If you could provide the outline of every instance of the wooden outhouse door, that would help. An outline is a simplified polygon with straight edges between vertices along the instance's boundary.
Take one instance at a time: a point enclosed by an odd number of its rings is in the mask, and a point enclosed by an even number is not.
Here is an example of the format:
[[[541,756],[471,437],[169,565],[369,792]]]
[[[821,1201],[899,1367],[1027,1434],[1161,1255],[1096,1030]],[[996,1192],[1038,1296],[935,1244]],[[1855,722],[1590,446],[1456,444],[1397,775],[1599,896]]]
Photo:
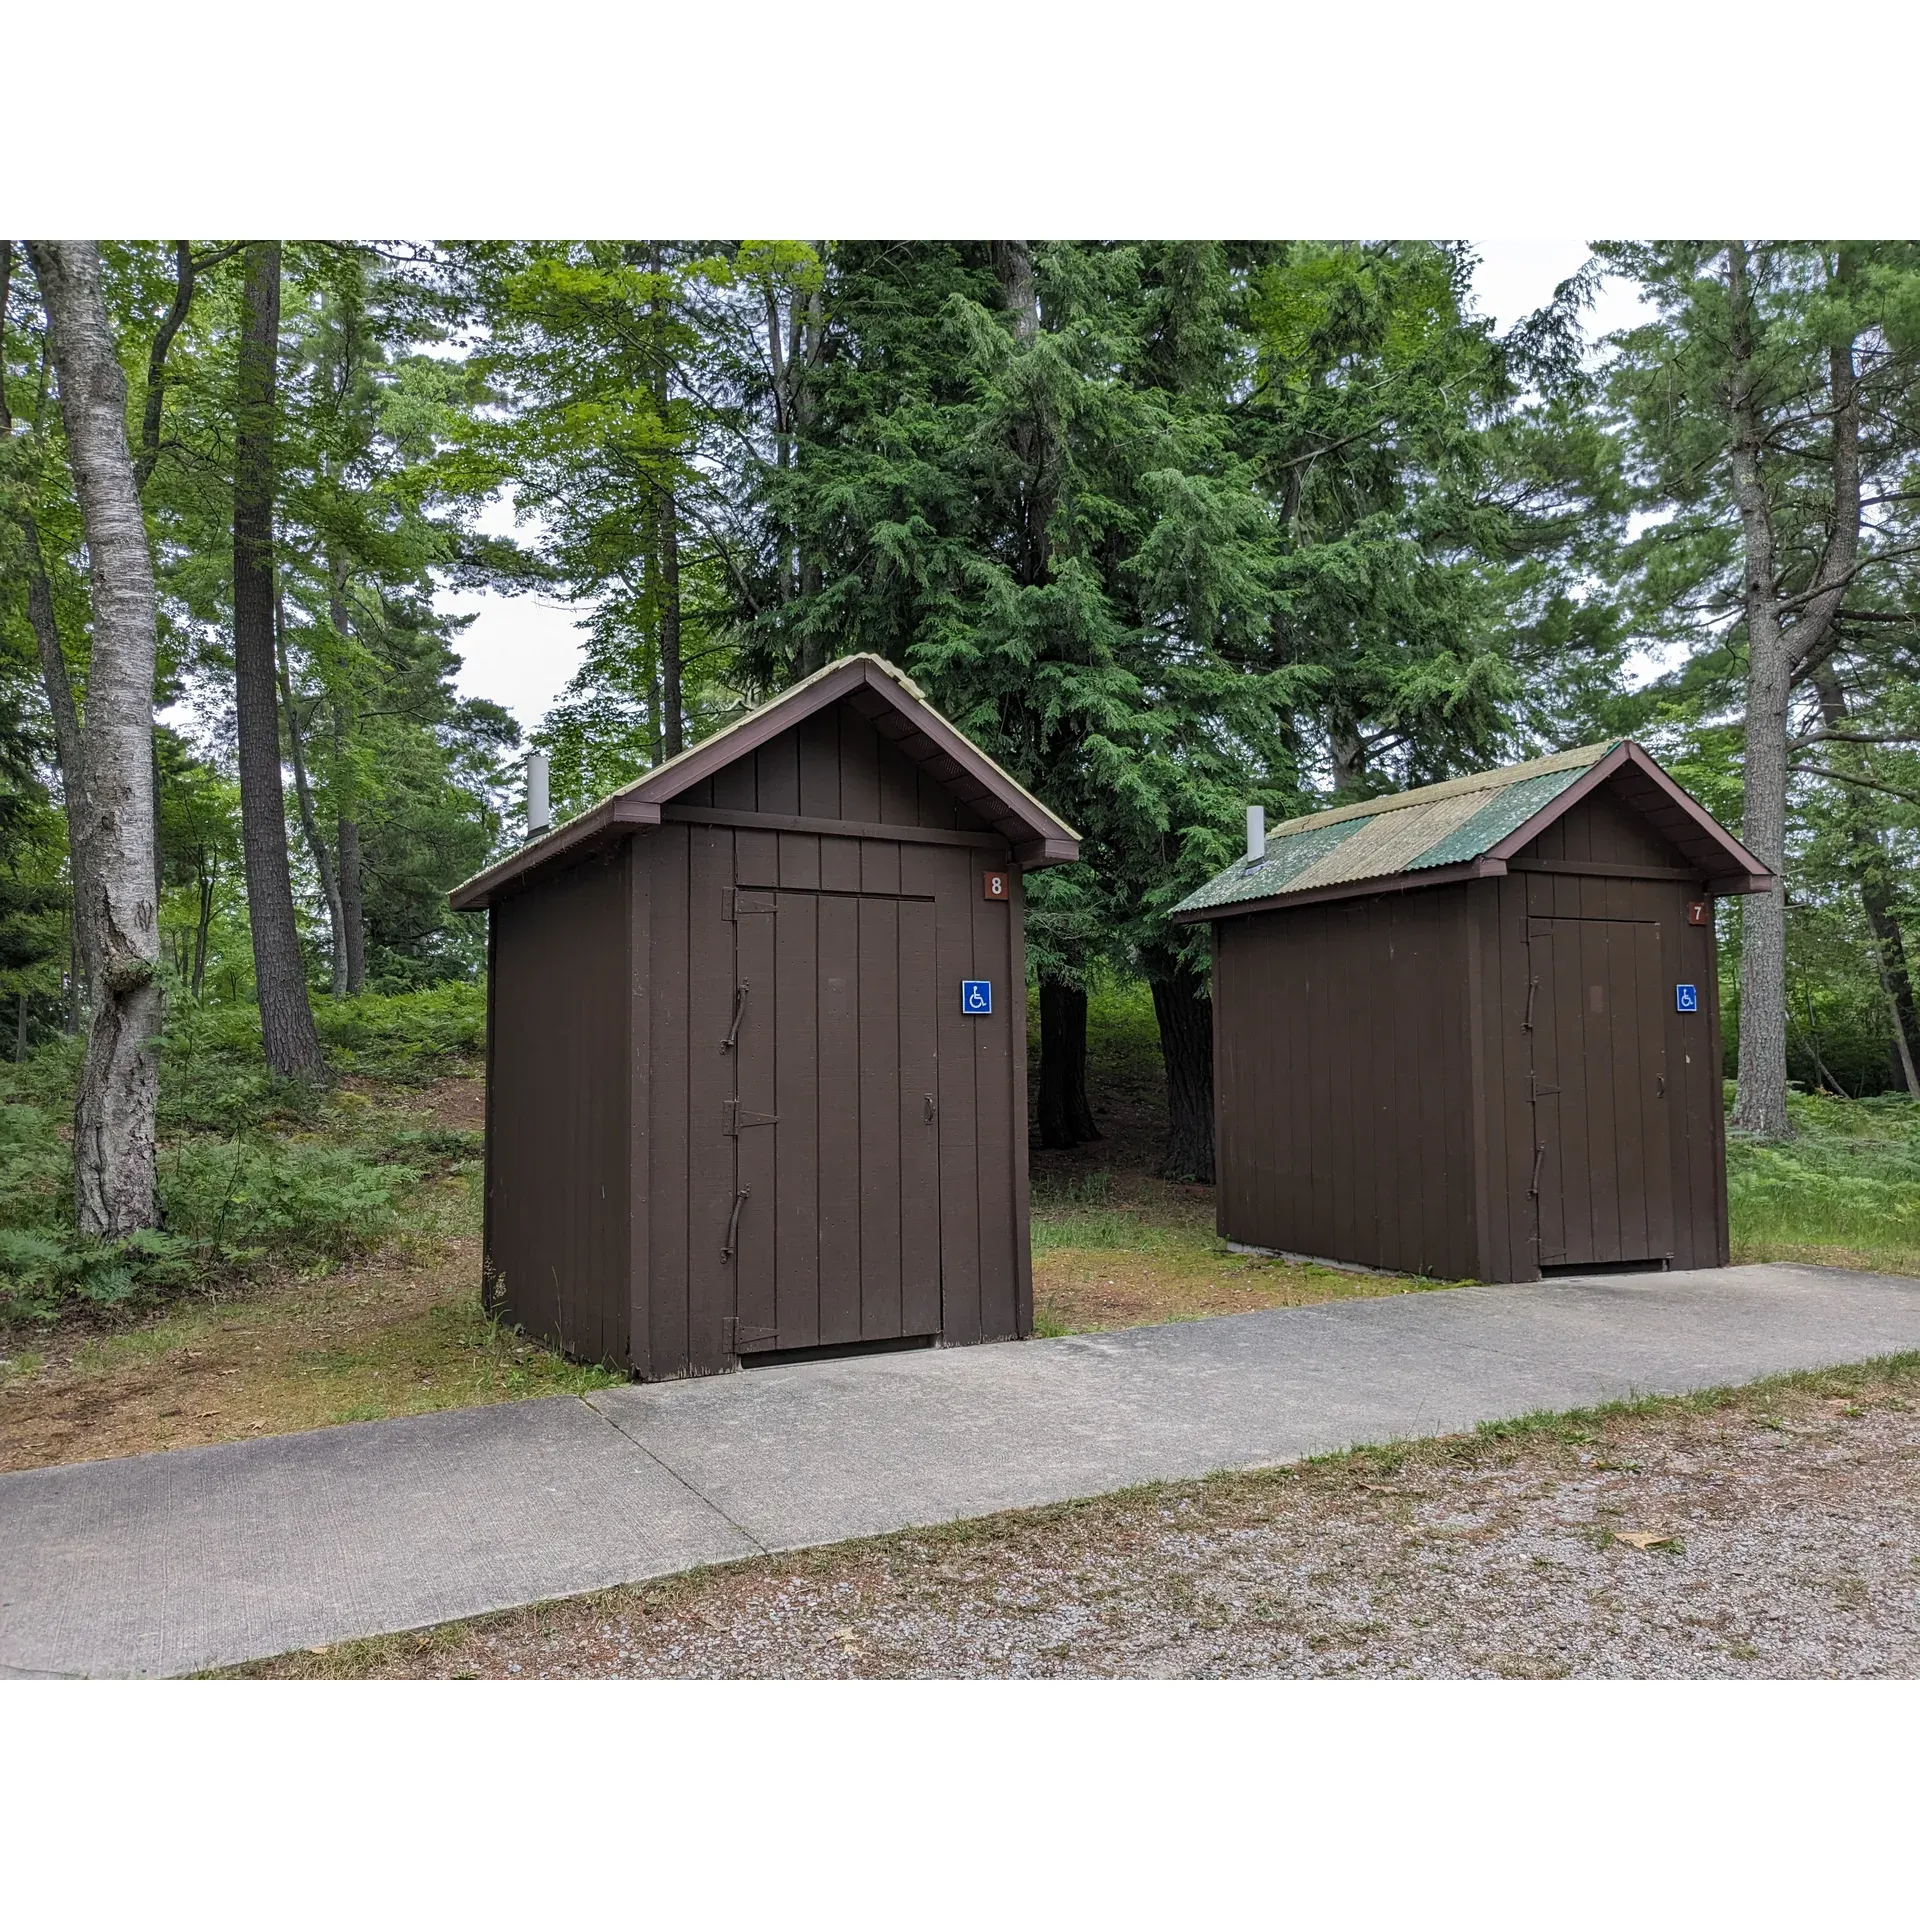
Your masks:
[[[735,1274],[735,1352],[749,1353],[938,1334],[941,1310],[938,1073],[934,901],[921,897],[742,886],[734,892],[733,1104],[729,1127],[736,1162],[730,1260]]]
[[[1536,917],[1528,922],[1534,1169],[1531,1194],[1537,1204],[1538,1260],[1543,1267],[1666,1261],[1675,1247],[1666,1006],[1670,993],[1657,922]]]

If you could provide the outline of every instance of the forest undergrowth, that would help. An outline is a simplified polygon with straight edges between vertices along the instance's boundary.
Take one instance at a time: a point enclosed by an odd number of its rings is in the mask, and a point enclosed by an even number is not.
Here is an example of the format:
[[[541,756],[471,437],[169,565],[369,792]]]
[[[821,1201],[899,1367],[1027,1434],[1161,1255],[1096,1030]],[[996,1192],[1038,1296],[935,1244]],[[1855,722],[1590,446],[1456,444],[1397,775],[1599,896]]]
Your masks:
[[[485,1017],[483,989],[457,983],[411,994],[316,1000],[315,1011],[332,1078],[326,1086],[274,1079],[267,1071],[254,1007],[176,1004],[161,1044],[158,1166],[166,1228],[107,1245],[83,1241],[73,1232],[71,1114],[83,1043],[70,1037],[41,1044],[23,1063],[0,1065],[0,1339],[72,1320],[116,1325],[185,1294],[244,1281],[260,1273],[319,1270],[371,1251],[392,1238],[420,1181],[453,1174],[480,1161],[478,1127],[425,1121],[407,1097],[442,1075],[477,1070]]]
[[[477,1294],[484,996],[476,986],[315,1003],[333,1079],[321,1088],[271,1080],[251,1008],[178,1006],[162,1046],[159,1160],[168,1229],[115,1248],[88,1247],[71,1233],[70,1109],[78,1043],[49,1042],[21,1065],[0,1065],[0,1385],[7,1386],[10,1467],[604,1386],[615,1376],[547,1354],[481,1315]],[[1089,1082],[1101,1139],[1070,1152],[1032,1154],[1035,1332],[1045,1337],[1413,1290],[1432,1283],[1237,1255],[1214,1232],[1212,1189],[1161,1178],[1162,1080],[1151,1003],[1143,987],[1109,984],[1090,1003]],[[1728,1159],[1734,1257],[1920,1272],[1920,1105],[1892,1096],[1854,1101],[1794,1094],[1797,1139],[1783,1146],[1731,1139]]]

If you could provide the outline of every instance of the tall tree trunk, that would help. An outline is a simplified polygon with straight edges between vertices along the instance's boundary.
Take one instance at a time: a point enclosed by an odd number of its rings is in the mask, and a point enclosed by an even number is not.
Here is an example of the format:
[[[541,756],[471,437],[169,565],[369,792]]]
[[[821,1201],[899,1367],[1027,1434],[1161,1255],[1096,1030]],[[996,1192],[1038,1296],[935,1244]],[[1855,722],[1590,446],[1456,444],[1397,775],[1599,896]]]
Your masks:
[[[1357,727],[1343,716],[1336,716],[1329,724],[1329,746],[1335,796],[1351,793],[1358,787],[1366,771],[1366,745]]]
[[[350,998],[365,991],[366,963],[364,901],[359,822],[343,817],[337,823],[338,853],[338,879],[345,943],[345,991]]]
[[[345,996],[347,989],[346,933],[341,892],[326,836],[321,829],[308,777],[297,708],[293,696],[286,644],[283,597],[276,588],[274,615],[278,683],[302,826],[329,911],[331,994],[336,1000]]]
[[[365,983],[365,933],[357,768],[353,753],[357,726],[357,683],[352,675],[346,594],[347,572],[345,560],[334,554],[329,561],[329,615],[340,651],[337,684],[328,690],[333,734],[333,783],[337,832],[337,875],[345,944],[346,992],[350,997],[362,993]]]
[[[275,432],[280,286],[280,243],[256,240],[247,246],[240,335],[234,519],[234,628],[238,753],[244,859],[257,991],[266,1056],[273,1073],[315,1079],[325,1070],[307,992],[291,887],[281,765],[274,630],[275,572],[274,556]]]
[[[1874,940],[1877,969],[1889,1012],[1895,1057],[1909,1097],[1920,1100],[1920,1073],[1916,1072],[1914,1048],[1920,1041],[1920,1021],[1916,1021],[1912,983],[1886,851],[1866,813],[1860,791],[1846,786],[1840,800],[1848,865]],[[1850,716],[1844,688],[1830,659],[1820,662],[1811,673],[1827,731],[1845,733]]]
[[[190,990],[195,1001],[199,1002],[203,996],[205,968],[211,920],[215,898],[216,884],[214,877],[202,867],[198,881],[198,918],[195,932]]]
[[[1205,981],[1185,967],[1178,967],[1150,978],[1167,1083],[1169,1125],[1165,1177],[1182,1183],[1212,1184],[1215,1178],[1215,1142],[1213,1100],[1213,1011]]]
[[[98,245],[90,242],[35,242],[28,247],[46,306],[63,425],[88,544],[93,635],[80,759],[88,818],[86,859],[76,867],[76,918],[91,965],[92,1007],[74,1122],[77,1225],[87,1235],[109,1239],[161,1224],[155,1165],[156,1045],[163,1018],[153,854],[152,715],[156,649],[156,610],[151,558],[126,428],[127,388],[104,298]]]
[[[28,621],[34,639],[53,726],[55,757],[60,773],[75,895],[91,895],[87,877],[92,818],[80,721],[38,530],[31,507],[23,503],[13,511],[22,544]],[[12,441],[14,423],[5,383],[5,317],[11,282],[13,242],[0,242],[0,440]],[[86,944],[88,929],[76,922],[75,953],[90,978],[93,962]],[[36,405],[34,428],[41,426]],[[78,1031],[77,1017],[70,1030]]]
[[[660,675],[662,755],[671,760],[685,748],[685,732],[677,509],[672,454],[665,451],[653,508],[656,644]],[[668,303],[661,292],[666,265],[659,242],[653,242],[649,257],[653,279],[650,303],[654,408],[664,437],[670,420],[671,400],[669,320]]]
[[[1101,1137],[1092,1117],[1086,1089],[1087,1025],[1088,998],[1085,990],[1058,980],[1042,979],[1039,989],[1041,1048],[1037,1117],[1041,1146],[1050,1149],[1067,1149]]]
[[[1826,640],[1853,570],[1860,521],[1859,400],[1852,342],[1834,345],[1829,354],[1829,393],[1833,426],[1833,512],[1824,553],[1812,584],[1801,597],[1782,594],[1772,516],[1761,465],[1769,434],[1757,388],[1756,353],[1758,329],[1750,250],[1737,240],[1728,248],[1730,465],[1744,548],[1744,597],[1748,650],[1742,838],[1781,879],[1769,893],[1747,896],[1744,909],[1738,1074],[1732,1126],[1754,1135],[1785,1139],[1793,1133],[1787,1107],[1785,834],[1788,775],[1787,728],[1794,678]],[[1843,251],[1832,283],[1841,288],[1852,278],[1852,259]],[[1786,613],[1793,600],[1802,609],[1789,626]]]

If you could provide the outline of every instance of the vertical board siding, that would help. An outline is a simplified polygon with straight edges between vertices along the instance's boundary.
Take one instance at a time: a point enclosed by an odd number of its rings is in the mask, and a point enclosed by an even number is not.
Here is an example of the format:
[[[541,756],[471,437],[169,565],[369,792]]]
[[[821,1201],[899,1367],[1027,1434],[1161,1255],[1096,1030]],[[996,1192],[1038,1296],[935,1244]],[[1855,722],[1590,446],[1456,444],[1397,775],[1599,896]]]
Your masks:
[[[936,928],[934,902],[904,898],[899,904],[899,1187],[902,1332],[914,1334],[937,1331],[940,1325],[940,1227]]]
[[[655,1379],[732,1369],[740,1352],[933,1333],[952,1345],[1031,1330],[1024,1112],[1025,995],[1018,875],[1013,901],[985,902],[982,874],[1011,868],[1010,852],[673,820],[494,908],[488,1234],[513,1309],[540,1336]],[[736,811],[980,832],[980,822],[844,705],[815,715],[703,782],[686,801]],[[992,979],[997,1012],[984,1020],[959,1013],[961,979]],[[721,1260],[734,1193],[747,1189],[734,1261]],[[740,983],[748,987],[738,1046],[722,1050]],[[738,910],[748,894],[771,911]]]
[[[1217,923],[1216,1026],[1221,1075],[1219,1160],[1221,1232],[1237,1241],[1362,1264],[1466,1277],[1478,1259],[1471,1133],[1463,1092],[1467,1047],[1465,891],[1438,887],[1418,894],[1256,915]]]
[[[859,901],[856,895],[822,895],[818,902],[819,1165],[820,1183],[818,1204],[819,1344],[838,1344],[860,1339],[860,1279],[861,1263],[860,1164]]]
[[[629,893],[626,982],[628,1073],[629,1084],[626,1171],[628,1211],[627,1364],[632,1372],[644,1375],[652,1371],[651,1233],[652,1067],[651,945],[652,863],[638,837],[623,850]]]
[[[728,896],[735,885],[735,834],[728,829],[697,824],[689,828],[688,1113],[688,1371],[697,1374],[730,1369],[736,1360],[727,1343],[725,1321],[735,1314],[733,1269],[721,1256],[738,1186],[735,1144],[725,1132],[725,1102],[736,1096],[736,1052],[720,1050],[732,1021],[737,970],[734,952],[736,925],[727,915]]]
[[[898,997],[899,901],[865,898],[858,902],[858,999],[860,1222],[860,1302],[858,1339],[896,1338],[902,1331],[900,1212],[899,1012]]]
[[[1727,1260],[1723,1137],[1712,929],[1686,926],[1686,901],[1702,896],[1698,877],[1679,854],[1630,807],[1603,789],[1535,837],[1522,858],[1674,869],[1674,882],[1585,874],[1518,874],[1475,884],[1480,900],[1482,1069],[1488,1149],[1487,1278],[1533,1279],[1545,1263],[1670,1257],[1676,1266],[1715,1266]],[[1567,948],[1581,991],[1602,982],[1607,999],[1604,1088],[1589,1089],[1584,1061],[1561,1075],[1563,1043],[1591,1014],[1564,1013],[1565,1033],[1525,1032],[1526,985],[1538,967],[1532,928],[1541,962]],[[1528,1196],[1535,1139],[1581,1163],[1572,1192],[1544,1160],[1541,1204]],[[1688,979],[1703,989],[1703,1014],[1678,1015],[1672,989]],[[1530,1070],[1542,1083],[1579,1089],[1543,1096],[1537,1112],[1528,1098]],[[1665,1074],[1666,1097],[1646,1097],[1647,1080]]]
[[[939,1072],[938,1092],[943,1336],[951,1344],[969,1344],[982,1339],[981,1276],[981,1223],[985,1199],[978,1153],[979,1093],[971,1021],[959,1011],[959,981],[970,976],[974,962],[972,902],[966,897],[973,870],[968,854],[960,849],[908,845],[903,850],[903,870],[912,875],[915,893],[932,893],[935,902],[936,1014]]]
[[[730,1057],[733,1069],[738,1132],[732,1146],[738,1187],[746,1191],[731,1268],[733,1301],[729,1310],[738,1320],[738,1351],[771,1344],[779,1324],[776,1294],[776,1259],[783,1223],[778,1156],[786,1109],[780,1105],[780,1051],[790,1010],[781,993],[780,945],[787,931],[778,912],[741,911],[735,930],[736,989],[750,987]],[[761,885],[777,865],[777,850],[770,843],[774,836],[741,832],[735,835],[736,874],[744,886],[751,874]],[[755,904],[769,904],[778,897],[769,892],[755,897]],[[756,1116],[782,1114],[780,1123],[756,1122]],[[804,1127],[804,1115],[795,1114],[794,1125]]]
[[[629,1018],[629,872],[623,854],[573,867],[493,907],[492,1070],[490,1079],[486,1254],[503,1284],[507,1314],[516,1324],[583,1360],[627,1366],[629,1076],[621,1045]]]
[[[652,1042],[649,1284],[651,1307],[651,1376],[676,1377],[689,1371],[689,1212],[692,1153],[690,1149],[690,918],[691,828],[669,824],[638,840],[635,857],[647,860],[653,907],[650,996]]]
[[[1017,1333],[1021,1257],[1016,1247],[1015,1160],[1026,1148],[1025,1106],[1014,1112],[1016,1040],[1024,1048],[1025,978],[1012,978],[1012,922],[1008,902],[984,899],[984,875],[995,866],[995,857],[976,850],[967,857],[966,889],[973,916],[973,959],[979,976],[991,980],[995,1013],[988,1017],[962,1017],[974,1050],[980,1223],[980,1306],[982,1339],[1012,1339]],[[952,991],[957,1005],[960,984],[956,979]]]
[[[821,901],[808,891],[781,894],[777,917],[769,917],[778,952],[774,984],[776,1019],[776,1078],[772,1110],[781,1115],[777,1126],[767,1129],[775,1158],[776,1303],[773,1322],[781,1345],[804,1347],[820,1345],[824,1182],[833,1162],[822,1162],[822,1132],[841,1089],[827,1083],[830,1055],[823,1043],[820,971]],[[782,851],[783,874],[790,864]]]

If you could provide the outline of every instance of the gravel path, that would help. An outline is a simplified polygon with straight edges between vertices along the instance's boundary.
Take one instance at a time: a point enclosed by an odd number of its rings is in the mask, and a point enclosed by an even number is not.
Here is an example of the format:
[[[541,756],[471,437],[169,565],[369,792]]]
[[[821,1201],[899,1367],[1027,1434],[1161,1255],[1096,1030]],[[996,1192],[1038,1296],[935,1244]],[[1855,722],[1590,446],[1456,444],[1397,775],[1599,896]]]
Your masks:
[[[265,1661],[245,1671],[288,1676],[1325,1676],[1920,1676],[1920,1364],[1910,1359],[1597,1416],[1578,1416],[1133,1494],[758,1561],[412,1635]]]

